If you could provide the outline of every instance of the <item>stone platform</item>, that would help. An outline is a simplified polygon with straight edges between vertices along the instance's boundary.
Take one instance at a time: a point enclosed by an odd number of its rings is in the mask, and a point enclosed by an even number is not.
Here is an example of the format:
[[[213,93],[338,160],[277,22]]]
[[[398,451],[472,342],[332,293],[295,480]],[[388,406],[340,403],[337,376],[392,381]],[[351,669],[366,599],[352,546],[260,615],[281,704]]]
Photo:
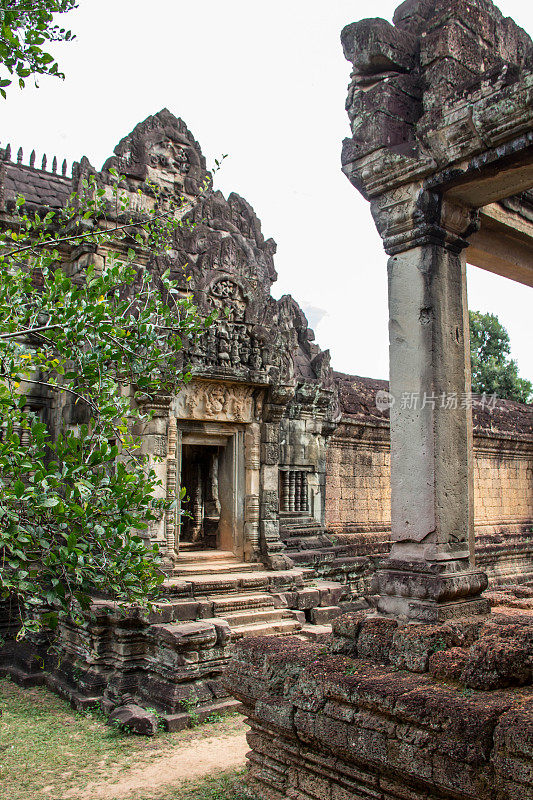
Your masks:
[[[517,614],[496,614],[434,626],[399,624],[394,620],[359,614],[346,614],[333,622],[334,634],[326,647],[289,639],[258,639],[238,642],[226,679],[226,685],[243,704],[251,725],[249,762],[251,778],[261,800],[529,800],[533,795],[533,688],[531,682],[533,662],[533,617],[524,612]]]

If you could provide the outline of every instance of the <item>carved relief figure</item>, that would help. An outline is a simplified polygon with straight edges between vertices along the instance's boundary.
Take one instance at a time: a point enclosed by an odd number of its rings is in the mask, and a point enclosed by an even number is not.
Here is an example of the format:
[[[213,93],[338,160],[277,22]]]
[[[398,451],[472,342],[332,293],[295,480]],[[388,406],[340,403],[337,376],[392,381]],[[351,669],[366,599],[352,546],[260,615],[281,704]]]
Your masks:
[[[251,422],[253,417],[253,387],[249,386],[235,385],[230,386],[220,383],[198,383],[192,382],[176,397],[176,414],[178,418],[199,419],[239,422]]]
[[[237,284],[228,279],[224,279],[217,282],[211,289],[211,302],[214,307],[218,309],[221,316],[226,317],[229,321],[234,322],[244,319],[246,304],[242,290]]]
[[[227,401],[227,390],[220,385],[214,384],[210,389],[205,391],[205,408],[208,416],[214,416],[221,413],[223,411]]]

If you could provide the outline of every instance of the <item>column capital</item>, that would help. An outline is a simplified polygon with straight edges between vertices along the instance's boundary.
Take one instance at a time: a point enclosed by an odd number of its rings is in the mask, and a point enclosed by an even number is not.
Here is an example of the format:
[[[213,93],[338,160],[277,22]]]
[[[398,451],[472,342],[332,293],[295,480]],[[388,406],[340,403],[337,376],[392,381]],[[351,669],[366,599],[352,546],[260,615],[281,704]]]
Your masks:
[[[468,237],[479,229],[479,214],[478,210],[465,207],[452,202],[436,191],[428,189],[421,183],[411,183],[388,191],[371,201],[371,212],[378,231],[383,240],[385,251],[391,256],[419,246],[438,245],[456,253],[468,246]]]

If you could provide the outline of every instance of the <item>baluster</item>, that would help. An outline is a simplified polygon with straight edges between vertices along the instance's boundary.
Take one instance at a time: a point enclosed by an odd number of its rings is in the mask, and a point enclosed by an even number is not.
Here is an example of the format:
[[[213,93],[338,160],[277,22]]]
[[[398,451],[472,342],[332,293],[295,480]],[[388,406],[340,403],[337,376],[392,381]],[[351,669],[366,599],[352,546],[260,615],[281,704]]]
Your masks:
[[[302,471],[302,511],[307,512],[309,511],[309,497],[308,492],[307,473]]]
[[[285,470],[281,472],[281,507],[282,511],[289,511],[289,470]]]
[[[295,511],[295,471],[291,470],[289,473],[289,511]]]
[[[28,428],[21,427],[20,434],[20,440],[22,446],[29,446],[30,442],[30,432]],[[30,407],[26,405],[23,409],[23,412],[26,416],[26,420],[29,410],[30,412]]]

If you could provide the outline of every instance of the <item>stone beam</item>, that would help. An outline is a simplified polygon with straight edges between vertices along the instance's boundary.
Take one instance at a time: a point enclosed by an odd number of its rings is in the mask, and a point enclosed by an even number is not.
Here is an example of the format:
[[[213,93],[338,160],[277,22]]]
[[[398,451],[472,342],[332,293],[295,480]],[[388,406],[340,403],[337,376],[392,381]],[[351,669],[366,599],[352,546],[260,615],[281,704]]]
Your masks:
[[[533,144],[523,156],[515,161],[511,160],[506,163],[499,161],[486,171],[477,170],[477,176],[474,170],[465,169],[464,174],[449,188],[444,191],[444,196],[456,203],[473,208],[480,208],[511,196],[519,194],[533,187]]]
[[[480,229],[470,237],[470,243],[467,253],[467,261],[471,264],[528,286],[533,286],[533,223],[506,209],[500,204],[492,204],[480,210]]]

